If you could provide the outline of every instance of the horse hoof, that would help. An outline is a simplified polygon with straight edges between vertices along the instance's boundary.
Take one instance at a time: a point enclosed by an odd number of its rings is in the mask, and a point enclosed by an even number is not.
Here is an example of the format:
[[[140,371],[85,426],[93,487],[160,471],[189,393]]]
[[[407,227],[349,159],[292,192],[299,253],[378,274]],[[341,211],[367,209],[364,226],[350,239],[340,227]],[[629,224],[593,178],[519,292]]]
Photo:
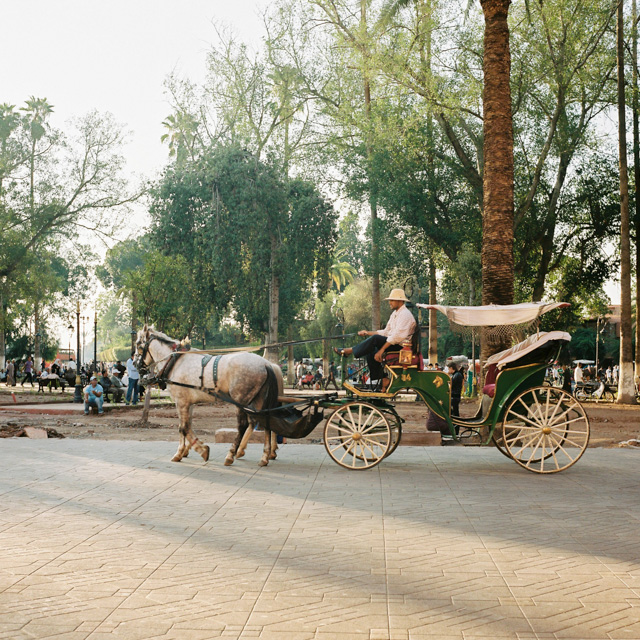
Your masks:
[[[245,450],[239,450],[237,454],[236,453],[236,458],[240,458],[244,457],[245,453]]]
[[[202,454],[201,454],[204,461],[207,462],[209,458],[210,451],[210,447],[208,445],[204,445],[204,450]]]
[[[268,461],[266,460],[261,459],[258,465],[258,466],[263,467],[268,465]]]
[[[183,455],[184,458],[188,457],[189,453],[188,449]]]
[[[180,456],[176,455],[172,458],[171,462],[180,462],[182,458]]]
[[[234,460],[234,459],[230,457],[226,457],[224,462],[224,466],[230,466],[233,464]]]
[[[269,460],[275,460],[277,457],[278,456],[274,453],[269,456]]]

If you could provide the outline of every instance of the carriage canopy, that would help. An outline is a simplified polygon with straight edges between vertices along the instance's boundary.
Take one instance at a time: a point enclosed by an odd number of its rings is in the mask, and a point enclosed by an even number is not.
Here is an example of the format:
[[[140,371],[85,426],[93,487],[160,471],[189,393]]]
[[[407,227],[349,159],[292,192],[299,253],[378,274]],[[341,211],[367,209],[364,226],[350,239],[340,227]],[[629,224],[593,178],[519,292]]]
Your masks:
[[[461,326],[475,327],[490,326],[515,325],[532,323],[545,313],[555,309],[570,307],[569,303],[559,302],[548,303],[544,302],[534,302],[511,305],[492,305],[468,307],[454,306],[432,305],[417,303],[416,306],[427,309],[435,309],[446,315],[449,321]]]

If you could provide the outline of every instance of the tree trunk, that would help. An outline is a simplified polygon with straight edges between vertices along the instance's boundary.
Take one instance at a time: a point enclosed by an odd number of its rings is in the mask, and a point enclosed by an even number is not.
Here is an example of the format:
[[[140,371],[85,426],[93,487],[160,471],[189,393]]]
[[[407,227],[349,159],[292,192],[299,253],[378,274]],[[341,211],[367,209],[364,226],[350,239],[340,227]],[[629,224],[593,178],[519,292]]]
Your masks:
[[[638,92],[638,59],[637,2],[633,0],[632,5],[632,65],[633,73],[632,78],[633,96],[632,100],[633,120],[633,141],[635,196],[636,272],[636,285],[635,289],[636,295],[635,370],[635,380],[640,383],[640,267],[640,138]]]
[[[330,340],[323,340],[323,377],[327,377],[329,372],[329,368],[330,346]]]
[[[366,124],[366,134],[367,170],[369,181],[370,222],[371,236],[372,303],[371,329],[375,331],[380,328],[380,282],[378,252],[377,223],[377,192],[371,176],[371,166],[373,153],[371,107],[371,90],[367,60],[366,43],[363,47],[364,65],[362,69]],[[366,12],[367,0],[361,0],[361,28],[365,34],[367,26],[367,17]]]
[[[514,206],[513,161],[513,134],[510,83],[510,57],[508,15],[510,0],[481,0],[485,20],[483,69],[484,73],[483,111],[484,119],[483,129],[484,141],[482,277],[482,292],[483,304],[513,304],[514,286],[513,235]],[[483,336],[483,359],[507,346],[505,338]]]
[[[34,306],[34,371],[40,371],[41,359],[40,330],[39,332],[40,326],[39,305],[37,302]]]
[[[6,364],[6,353],[5,330],[5,312],[3,292],[0,290],[0,369],[4,369]]]
[[[434,309],[429,309],[429,351],[428,358],[429,364],[434,365],[438,362],[438,341],[437,318],[437,311]],[[437,285],[435,262],[431,258],[429,266],[429,304],[433,305],[437,304]]]
[[[628,169],[627,165],[624,67],[623,2],[619,2],[617,9],[617,54],[618,90],[619,146],[620,188],[621,227],[620,247],[621,267],[621,314],[620,337],[620,375],[617,402],[621,404],[635,404],[635,394],[633,376],[632,332],[631,315],[631,280],[630,257],[630,228],[628,190]]]
[[[271,235],[271,278],[269,288],[269,326],[267,340],[270,345],[278,342],[279,306],[279,291],[280,285],[279,278],[277,274],[276,264],[277,236]],[[279,349],[275,347],[266,350],[266,358],[271,362],[275,364],[279,364]]]

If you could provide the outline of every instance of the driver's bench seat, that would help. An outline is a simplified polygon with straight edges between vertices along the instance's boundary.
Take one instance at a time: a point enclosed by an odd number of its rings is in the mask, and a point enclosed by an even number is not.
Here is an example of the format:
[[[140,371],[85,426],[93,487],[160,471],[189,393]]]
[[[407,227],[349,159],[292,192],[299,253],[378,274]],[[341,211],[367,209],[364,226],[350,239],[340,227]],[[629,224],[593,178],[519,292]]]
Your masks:
[[[416,327],[411,337],[411,343],[412,357],[411,364],[405,366],[417,367],[419,371],[424,370],[424,362],[421,350],[421,332],[420,327],[416,322]],[[395,351],[385,354],[384,360],[384,364],[393,367],[399,366],[399,351]]]

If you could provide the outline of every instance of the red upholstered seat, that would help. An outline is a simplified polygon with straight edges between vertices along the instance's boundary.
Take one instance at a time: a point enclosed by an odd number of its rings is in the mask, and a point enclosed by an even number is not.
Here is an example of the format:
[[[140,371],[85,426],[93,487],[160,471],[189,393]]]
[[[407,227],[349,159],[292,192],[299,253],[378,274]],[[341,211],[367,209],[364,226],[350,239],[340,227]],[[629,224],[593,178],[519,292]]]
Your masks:
[[[493,399],[495,393],[496,381],[498,373],[498,369],[496,364],[492,364],[487,368],[487,372],[485,378],[485,384],[482,390],[483,394],[487,395]]]
[[[494,397],[496,384],[492,384],[486,384],[483,388],[483,394],[484,394],[492,398]]]
[[[399,352],[391,352],[385,354],[384,360],[387,365],[392,366],[399,366]],[[421,372],[424,368],[424,363],[423,358],[421,353],[413,355],[412,359],[411,364],[406,366],[417,366]]]

